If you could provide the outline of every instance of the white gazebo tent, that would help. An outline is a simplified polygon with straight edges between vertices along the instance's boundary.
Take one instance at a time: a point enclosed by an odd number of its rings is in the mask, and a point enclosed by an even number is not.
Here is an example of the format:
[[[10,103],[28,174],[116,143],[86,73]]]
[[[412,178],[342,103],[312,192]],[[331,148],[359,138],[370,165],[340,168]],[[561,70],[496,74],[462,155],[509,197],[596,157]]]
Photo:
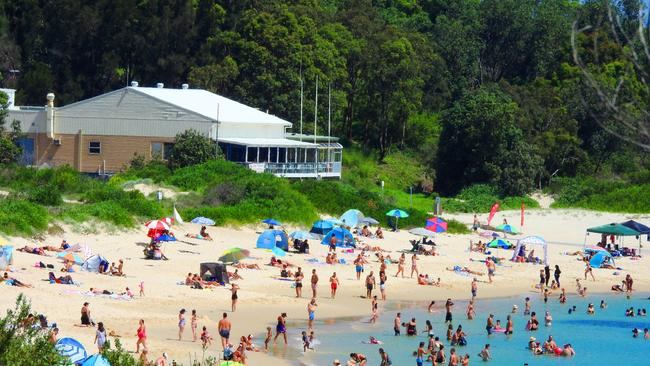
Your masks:
[[[527,246],[525,247],[534,246],[539,246],[543,247],[544,257],[543,261],[544,265],[548,265],[548,246],[546,241],[542,237],[536,236],[528,236],[518,240],[511,260],[514,260],[517,256],[522,246]]]

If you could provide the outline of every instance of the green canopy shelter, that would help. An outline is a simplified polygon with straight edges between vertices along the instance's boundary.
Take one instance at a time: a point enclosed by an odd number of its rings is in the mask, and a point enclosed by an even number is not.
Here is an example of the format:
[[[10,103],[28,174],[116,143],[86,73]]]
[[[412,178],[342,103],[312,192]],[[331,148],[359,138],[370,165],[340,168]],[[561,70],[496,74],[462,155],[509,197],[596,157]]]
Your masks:
[[[642,233],[619,223],[611,223],[604,225],[588,228],[585,236],[585,240],[584,244],[586,245],[587,241],[587,235],[590,233],[594,233],[608,235],[614,235],[618,237],[634,236],[640,239]]]

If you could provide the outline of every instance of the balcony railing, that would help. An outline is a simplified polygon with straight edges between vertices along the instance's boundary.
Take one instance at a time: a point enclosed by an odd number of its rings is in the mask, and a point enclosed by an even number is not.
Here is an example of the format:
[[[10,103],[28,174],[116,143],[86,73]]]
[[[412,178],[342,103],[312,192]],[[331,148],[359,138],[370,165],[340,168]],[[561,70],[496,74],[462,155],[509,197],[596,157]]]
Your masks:
[[[251,163],[247,164],[249,168],[255,171],[270,173],[278,176],[299,178],[302,177],[336,177],[340,178],[342,165],[341,162],[322,162],[320,163]]]

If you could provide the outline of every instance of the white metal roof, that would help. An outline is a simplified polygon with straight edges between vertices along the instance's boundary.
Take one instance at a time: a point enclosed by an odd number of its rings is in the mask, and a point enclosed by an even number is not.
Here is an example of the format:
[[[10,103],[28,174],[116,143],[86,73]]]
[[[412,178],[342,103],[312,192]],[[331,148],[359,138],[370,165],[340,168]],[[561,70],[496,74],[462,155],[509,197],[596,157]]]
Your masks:
[[[248,146],[255,147],[291,147],[314,148],[319,146],[315,144],[286,139],[258,138],[219,138],[218,141],[220,142],[229,143]]]
[[[181,89],[138,87],[127,87],[127,89],[137,92],[142,93],[165,102],[223,123],[245,123],[268,124],[279,124],[291,126],[291,123],[273,115],[258,110],[235,101],[202,89]]]

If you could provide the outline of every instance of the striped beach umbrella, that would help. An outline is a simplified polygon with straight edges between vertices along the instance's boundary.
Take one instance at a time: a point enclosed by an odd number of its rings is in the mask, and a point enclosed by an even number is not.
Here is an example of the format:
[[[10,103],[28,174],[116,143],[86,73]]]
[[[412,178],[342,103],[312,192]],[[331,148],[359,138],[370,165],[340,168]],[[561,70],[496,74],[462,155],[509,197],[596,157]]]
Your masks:
[[[63,356],[68,358],[71,363],[76,364],[83,362],[87,357],[87,353],[84,347],[81,343],[76,340],[72,338],[63,338],[56,342],[55,347],[59,354]]]
[[[158,230],[160,231],[165,230],[170,230],[170,226],[165,221],[161,220],[152,220],[145,223],[145,227],[149,229]]]

